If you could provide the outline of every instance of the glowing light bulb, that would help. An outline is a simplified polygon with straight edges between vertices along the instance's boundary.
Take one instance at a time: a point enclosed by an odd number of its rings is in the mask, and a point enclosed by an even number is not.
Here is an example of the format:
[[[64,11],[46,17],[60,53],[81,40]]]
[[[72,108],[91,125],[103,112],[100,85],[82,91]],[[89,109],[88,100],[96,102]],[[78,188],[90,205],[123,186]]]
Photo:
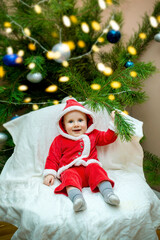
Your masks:
[[[111,93],[108,97],[108,99],[112,101],[115,100],[115,96],[112,94]]]
[[[99,40],[97,41],[101,43],[104,42],[104,38],[102,37],[100,37],[96,40]]]
[[[105,70],[105,65],[102,63],[98,63],[97,65],[97,69],[102,72]]]
[[[111,67],[105,67],[105,68],[103,72],[104,75],[109,76],[113,74],[113,71]]]
[[[68,41],[66,44],[68,45],[70,50],[74,50],[75,48],[75,43],[72,41]]]
[[[137,72],[133,71],[131,71],[130,74],[131,77],[137,77]]]
[[[15,61],[18,65],[19,64],[23,62],[23,61],[22,57],[17,57]]]
[[[31,36],[31,30],[30,32],[29,28],[24,28],[24,30],[23,30],[25,34],[25,35],[30,36]]]
[[[7,53],[8,55],[13,54],[13,49],[10,45],[10,47],[7,47]]]
[[[19,50],[17,54],[19,57],[23,57],[24,55],[24,50]]]
[[[46,57],[49,59],[54,59],[54,52],[53,51],[49,51],[46,53]]]
[[[62,17],[63,24],[67,27],[70,27],[71,26],[71,22],[69,17],[65,15]]]
[[[99,7],[102,9],[105,9],[106,8],[106,4],[104,0],[98,0]]]
[[[53,103],[54,105],[58,105],[59,103],[59,101],[58,100],[54,100]]]
[[[99,52],[100,49],[95,45],[94,46],[93,44],[92,49],[94,52]]]
[[[93,83],[95,84],[91,84],[91,89],[96,90],[100,90],[101,89],[101,85],[99,84]]]
[[[3,78],[5,76],[5,72],[3,66],[0,66],[0,78]]]
[[[24,99],[24,103],[27,103],[31,102],[32,99],[29,97],[28,97]]]
[[[157,28],[158,27],[158,23],[156,18],[154,16],[150,16],[149,20],[151,25],[153,28]]]
[[[83,40],[79,40],[77,43],[77,44],[80,48],[84,48],[86,45],[84,41]]]
[[[116,31],[118,31],[120,28],[118,24],[115,20],[110,20],[110,22],[109,23],[113,30],[114,29]]]
[[[137,54],[137,50],[132,46],[129,46],[127,49],[130,54],[132,55],[136,55]]]
[[[59,78],[59,82],[65,82],[69,81],[69,77],[65,76],[63,76]]]
[[[12,28],[6,28],[5,32],[9,34],[10,33],[12,32]]]
[[[124,110],[123,113],[127,114],[128,115],[129,115],[128,111]]]
[[[26,85],[20,85],[18,88],[19,91],[27,91],[28,90],[28,86]]]
[[[43,11],[42,10],[40,6],[36,4],[34,7],[35,12],[38,14],[39,14]]]
[[[81,28],[83,32],[88,33],[89,33],[90,29],[89,30],[89,25],[85,22],[84,21],[81,25]]]
[[[51,93],[51,92],[55,92],[59,89],[58,88],[54,83],[53,85],[51,85],[45,89],[45,91]]]
[[[140,33],[139,36],[140,39],[146,39],[147,37],[146,33]]]
[[[106,0],[106,2],[108,5],[112,5],[113,4],[112,0]]]
[[[4,27],[6,28],[10,28],[11,27],[11,23],[9,22],[4,22]]]
[[[74,24],[77,24],[78,22],[77,17],[73,15],[72,16],[71,14],[70,19]]]
[[[91,24],[92,28],[96,31],[100,31],[101,27],[100,24],[96,21],[92,21]]]
[[[67,67],[69,66],[69,63],[67,61],[63,61],[62,64],[62,66]]]
[[[116,89],[121,87],[121,83],[117,81],[112,81],[110,85],[111,85],[112,88]]]
[[[29,42],[28,47],[31,51],[35,51],[36,49],[36,45],[34,43],[30,43]]]
[[[30,63],[28,66],[29,69],[32,69],[36,66],[35,63]]]
[[[37,104],[33,104],[32,107],[33,110],[35,111],[39,109],[39,106]]]

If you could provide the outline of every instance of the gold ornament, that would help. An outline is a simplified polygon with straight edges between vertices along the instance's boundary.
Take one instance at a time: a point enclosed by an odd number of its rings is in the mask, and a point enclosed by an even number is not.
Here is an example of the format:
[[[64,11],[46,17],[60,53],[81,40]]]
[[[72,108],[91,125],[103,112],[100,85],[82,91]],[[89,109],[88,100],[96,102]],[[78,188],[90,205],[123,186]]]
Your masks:
[[[11,28],[11,23],[9,22],[4,22],[4,27],[7,28]]]
[[[96,90],[100,90],[101,89],[101,85],[99,84],[94,83],[96,84],[91,84],[91,89]]]
[[[118,81],[112,81],[110,85],[111,85],[112,88],[117,89],[121,87],[121,83]]]

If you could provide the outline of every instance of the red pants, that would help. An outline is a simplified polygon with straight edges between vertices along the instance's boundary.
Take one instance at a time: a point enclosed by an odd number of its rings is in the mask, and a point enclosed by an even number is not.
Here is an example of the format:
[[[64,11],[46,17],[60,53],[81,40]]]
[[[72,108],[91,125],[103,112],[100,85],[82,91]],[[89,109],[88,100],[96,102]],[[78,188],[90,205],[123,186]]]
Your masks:
[[[60,194],[68,195],[66,189],[67,186],[72,186],[77,188],[82,191],[82,188],[85,187],[90,187],[92,192],[98,192],[99,190],[97,186],[100,182],[104,181],[108,181],[111,183],[112,187],[114,186],[114,182],[110,179],[109,178],[105,170],[100,166],[96,163],[91,163],[93,164],[90,164],[86,167],[82,166],[78,166],[78,167],[75,166],[66,170],[63,172],[62,173],[60,179],[62,183],[56,188],[54,192]]]

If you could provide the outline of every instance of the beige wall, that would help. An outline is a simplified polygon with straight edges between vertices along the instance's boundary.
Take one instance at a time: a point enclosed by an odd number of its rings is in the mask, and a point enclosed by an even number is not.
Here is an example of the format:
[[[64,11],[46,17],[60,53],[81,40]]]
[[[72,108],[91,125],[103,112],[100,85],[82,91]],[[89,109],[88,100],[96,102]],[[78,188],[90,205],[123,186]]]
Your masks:
[[[129,111],[130,115],[144,122],[144,131],[145,139],[142,144],[143,148],[148,151],[159,156],[160,156],[160,105],[159,107],[160,101],[160,74],[158,72],[144,82],[144,90],[149,97],[148,101],[140,105],[135,106]],[[156,0],[123,0],[118,9],[122,11],[124,19],[124,24],[122,30],[124,35],[123,38],[126,42],[134,33],[134,32],[138,30],[138,24],[142,24],[142,18],[146,12],[149,16],[152,13],[155,1]],[[153,62],[156,67],[160,69],[160,42],[152,41],[149,45],[147,49],[143,54],[140,59],[140,61],[147,62]],[[108,14],[111,10],[106,10],[103,14],[103,19],[108,18]]]
[[[149,97],[149,100],[143,104],[133,107],[130,113],[131,115],[144,122],[144,134],[146,138],[142,144],[144,149],[159,156],[160,156],[160,73],[158,72],[144,82],[144,89]],[[130,37],[134,31],[138,29],[138,23],[141,23],[143,14],[146,12],[150,15],[152,13],[155,1],[156,0],[125,0],[121,6],[124,16],[125,21],[124,22],[124,26],[123,31],[126,35],[126,38]],[[143,54],[140,59],[140,61],[148,62],[149,61],[153,62],[158,69],[160,69],[160,42],[153,41],[149,45],[147,49]]]
[[[130,116],[131,115],[144,122],[144,133],[147,139],[143,143],[143,148],[159,156],[160,156],[160,105],[159,107],[160,99],[160,74],[156,73],[155,75],[146,80],[144,85],[144,89],[147,93],[149,97],[149,100],[143,104],[133,107],[130,112]],[[124,35],[124,40],[128,40],[131,35],[138,29],[138,24],[142,23],[142,18],[145,12],[151,15],[155,1],[156,0],[122,0],[119,9],[123,12],[124,20],[124,25],[122,31]],[[148,47],[148,48],[143,55],[140,60],[145,62],[152,61],[160,70],[160,43],[156,42],[153,40]],[[111,10],[105,10],[103,13],[103,18],[108,18],[108,12]]]

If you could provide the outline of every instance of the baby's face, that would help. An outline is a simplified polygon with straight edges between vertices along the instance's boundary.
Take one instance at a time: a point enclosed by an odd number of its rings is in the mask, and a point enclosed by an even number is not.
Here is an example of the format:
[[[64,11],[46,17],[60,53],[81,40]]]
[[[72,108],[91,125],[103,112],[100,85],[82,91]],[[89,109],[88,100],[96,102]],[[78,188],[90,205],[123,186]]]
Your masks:
[[[68,134],[73,136],[76,137],[77,137],[83,134],[87,131],[87,118],[86,114],[79,111],[72,111],[64,115],[64,125],[65,129]]]

